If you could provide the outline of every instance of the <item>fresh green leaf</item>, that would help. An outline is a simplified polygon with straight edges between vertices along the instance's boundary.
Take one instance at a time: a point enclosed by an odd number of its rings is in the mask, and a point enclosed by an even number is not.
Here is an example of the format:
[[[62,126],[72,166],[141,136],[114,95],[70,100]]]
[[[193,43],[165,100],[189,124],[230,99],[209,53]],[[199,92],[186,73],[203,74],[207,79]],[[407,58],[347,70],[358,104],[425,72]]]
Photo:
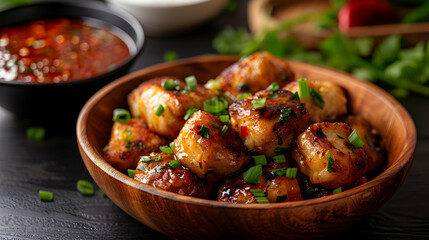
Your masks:
[[[392,35],[384,40],[376,49],[372,58],[372,62],[376,65],[380,67],[386,66],[390,64],[396,60],[397,59],[397,55],[401,47],[401,38],[403,38],[399,35]]]

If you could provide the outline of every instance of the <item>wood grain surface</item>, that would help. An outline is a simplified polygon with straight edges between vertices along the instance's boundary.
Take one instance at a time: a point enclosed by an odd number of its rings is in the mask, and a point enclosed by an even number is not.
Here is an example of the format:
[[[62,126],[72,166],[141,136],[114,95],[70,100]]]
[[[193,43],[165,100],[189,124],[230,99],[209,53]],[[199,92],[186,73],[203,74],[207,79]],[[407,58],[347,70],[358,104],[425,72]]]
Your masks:
[[[92,181],[83,163],[77,148],[74,126],[62,126],[60,118],[58,126],[47,126],[48,134],[45,140],[40,142],[33,142],[25,139],[25,129],[34,124],[14,117],[4,110],[0,110],[0,239],[168,239],[167,237],[141,224],[129,216],[108,199],[100,195],[96,186],[96,196],[84,197],[76,189],[76,181],[83,178]],[[378,210],[358,225],[339,235],[334,239],[429,239],[429,190],[429,179],[426,175],[429,171],[429,127],[427,123],[429,99],[418,95],[414,95],[400,101],[410,113],[416,124],[418,135],[417,148],[413,165],[404,183],[393,197]],[[170,50],[176,51],[180,57],[189,57],[214,52],[211,46],[211,39],[226,25],[246,27],[246,1],[239,1],[238,13],[232,14],[222,14],[212,22],[186,36],[181,36],[170,39],[161,39],[149,38],[145,50],[134,66],[134,70],[162,62],[164,52]],[[39,201],[37,192],[42,189],[54,192],[54,201],[49,203]]]

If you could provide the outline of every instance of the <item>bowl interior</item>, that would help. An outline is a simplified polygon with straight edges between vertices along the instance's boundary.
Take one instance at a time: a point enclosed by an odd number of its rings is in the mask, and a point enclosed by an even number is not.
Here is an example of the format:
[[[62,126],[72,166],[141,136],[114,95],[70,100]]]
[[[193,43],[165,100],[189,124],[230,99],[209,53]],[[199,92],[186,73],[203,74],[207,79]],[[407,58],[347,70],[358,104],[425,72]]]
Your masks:
[[[416,143],[416,131],[412,119],[403,107],[387,93],[374,85],[360,81],[346,74],[323,68],[296,62],[288,62],[297,76],[312,79],[333,81],[348,91],[350,102],[350,112],[363,116],[370,121],[372,125],[378,129],[386,145],[387,159],[386,170],[369,182],[338,194],[316,199],[274,204],[254,204],[250,205],[232,204],[184,196],[156,189],[134,180],[116,170],[102,159],[102,150],[109,140],[112,123],[111,119],[113,108],[127,108],[126,96],[143,81],[159,76],[172,75],[184,78],[190,75],[195,75],[201,84],[215,77],[224,69],[239,59],[236,57],[208,56],[157,65],[126,76],[108,85],[90,99],[80,113],[77,125],[77,134],[80,151],[87,168],[98,185],[119,207],[141,222],[158,231],[176,238],[189,238],[204,235],[214,239],[229,231],[235,232],[229,236],[251,236],[255,232],[267,232],[259,236],[268,239],[273,236],[294,238],[310,238],[316,236],[328,236],[339,232],[355,224],[371,214],[390,198],[404,180],[411,165]],[[208,230],[195,230],[201,224],[212,230],[208,236]],[[159,214],[167,209],[173,214]],[[174,226],[165,228],[166,224],[175,222]]]

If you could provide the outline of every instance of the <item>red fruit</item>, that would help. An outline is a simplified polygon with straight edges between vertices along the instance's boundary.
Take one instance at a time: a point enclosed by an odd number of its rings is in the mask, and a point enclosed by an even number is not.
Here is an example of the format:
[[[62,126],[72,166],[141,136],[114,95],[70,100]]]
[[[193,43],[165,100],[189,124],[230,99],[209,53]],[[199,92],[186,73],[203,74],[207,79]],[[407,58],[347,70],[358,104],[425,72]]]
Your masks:
[[[395,18],[395,14],[391,6],[386,2],[382,0],[351,0],[346,3],[340,10],[338,14],[338,21],[339,27],[341,31],[347,30],[351,27],[357,26],[374,25],[388,23],[392,22]]]

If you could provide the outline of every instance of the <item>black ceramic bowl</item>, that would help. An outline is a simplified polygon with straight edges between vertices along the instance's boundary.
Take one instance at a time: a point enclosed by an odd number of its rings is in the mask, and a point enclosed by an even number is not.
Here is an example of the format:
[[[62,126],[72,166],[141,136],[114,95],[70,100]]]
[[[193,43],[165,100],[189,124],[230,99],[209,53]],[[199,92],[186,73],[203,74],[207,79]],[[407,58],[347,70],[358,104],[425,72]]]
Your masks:
[[[120,65],[116,68],[105,73],[89,78],[67,82],[53,83],[29,83],[17,81],[6,81],[0,78],[0,106],[8,110],[17,116],[39,121],[46,121],[53,119],[56,121],[75,121],[78,113],[88,98],[97,90],[109,82],[125,74],[142,49],[144,41],[144,33],[140,23],[130,14],[122,10],[109,6],[104,3],[96,1],[82,1],[68,0],[70,1],[52,2],[45,2],[21,6],[13,8],[0,12],[0,29],[7,27],[37,20],[60,18],[79,19],[92,21],[112,29],[128,46],[130,50],[130,56]]]

